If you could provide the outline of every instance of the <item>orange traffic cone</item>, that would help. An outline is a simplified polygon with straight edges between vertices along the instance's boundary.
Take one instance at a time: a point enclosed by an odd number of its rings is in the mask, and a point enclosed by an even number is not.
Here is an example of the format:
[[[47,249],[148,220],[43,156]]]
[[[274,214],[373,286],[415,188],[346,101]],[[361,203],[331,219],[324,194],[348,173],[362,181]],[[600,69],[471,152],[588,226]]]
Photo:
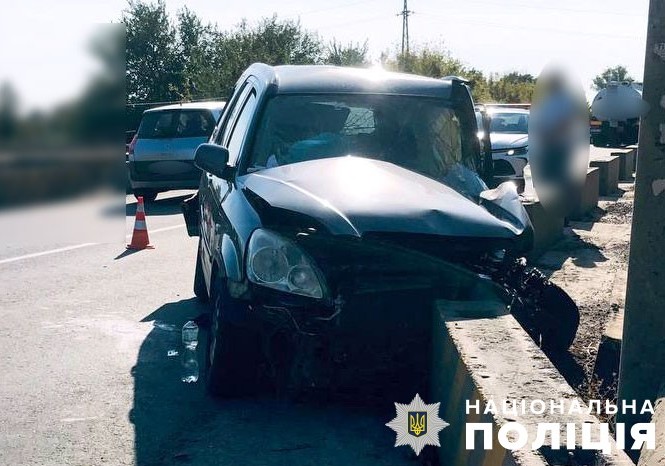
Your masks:
[[[150,249],[154,248],[149,243],[148,231],[147,230],[143,197],[138,195],[137,200],[138,200],[135,218],[135,224],[132,237],[131,244],[127,245],[127,249],[136,250],[140,250],[148,248]]]

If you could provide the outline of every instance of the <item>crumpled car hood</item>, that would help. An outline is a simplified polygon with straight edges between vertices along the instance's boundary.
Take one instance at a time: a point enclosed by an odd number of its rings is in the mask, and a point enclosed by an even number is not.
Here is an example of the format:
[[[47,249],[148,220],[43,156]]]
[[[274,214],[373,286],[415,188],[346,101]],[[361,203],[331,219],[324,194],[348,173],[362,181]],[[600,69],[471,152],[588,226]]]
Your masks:
[[[488,210],[443,184],[429,178],[387,162],[348,156],[302,162],[264,170],[239,177],[238,181],[273,207],[297,212],[312,217],[322,224],[333,234],[361,237],[365,232],[397,232],[469,237],[513,238],[522,233],[525,227],[517,222],[511,223],[493,216]]]
[[[501,133],[490,133],[491,146],[493,151],[505,149],[509,149],[523,147],[528,145],[528,134],[518,133],[519,134]]]

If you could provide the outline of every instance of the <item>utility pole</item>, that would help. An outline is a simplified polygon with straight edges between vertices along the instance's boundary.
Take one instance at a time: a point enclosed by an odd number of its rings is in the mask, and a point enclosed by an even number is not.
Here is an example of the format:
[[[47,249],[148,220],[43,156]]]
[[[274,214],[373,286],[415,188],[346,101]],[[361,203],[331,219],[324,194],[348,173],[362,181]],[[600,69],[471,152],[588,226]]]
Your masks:
[[[658,396],[660,387],[665,383],[665,20],[665,0],[650,0],[647,33],[643,97],[651,109],[640,121],[638,160],[637,165],[627,288],[619,380],[619,403],[623,400],[629,403],[636,399],[637,413],[621,414],[621,404],[616,422],[627,423],[626,432],[630,432],[630,426],[637,422],[649,422],[650,414],[639,415],[639,412],[645,400],[655,401]]]
[[[409,52],[409,38],[408,17],[415,12],[408,10],[408,0],[404,0],[403,10],[396,16],[402,16],[402,35],[401,54],[403,59],[405,57],[405,53],[408,54]]]

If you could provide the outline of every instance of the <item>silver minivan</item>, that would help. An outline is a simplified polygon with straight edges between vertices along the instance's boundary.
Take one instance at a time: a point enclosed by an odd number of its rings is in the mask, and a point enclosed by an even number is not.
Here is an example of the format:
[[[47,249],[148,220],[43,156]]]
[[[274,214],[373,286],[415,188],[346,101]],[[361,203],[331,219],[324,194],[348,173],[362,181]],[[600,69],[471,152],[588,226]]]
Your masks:
[[[144,112],[138,131],[128,149],[128,159],[129,179],[132,190],[136,196],[143,196],[145,201],[153,201],[159,192],[175,189],[198,189],[201,172],[194,164],[194,152],[200,144],[207,142],[223,110],[225,101],[210,102],[185,103],[152,108]]]

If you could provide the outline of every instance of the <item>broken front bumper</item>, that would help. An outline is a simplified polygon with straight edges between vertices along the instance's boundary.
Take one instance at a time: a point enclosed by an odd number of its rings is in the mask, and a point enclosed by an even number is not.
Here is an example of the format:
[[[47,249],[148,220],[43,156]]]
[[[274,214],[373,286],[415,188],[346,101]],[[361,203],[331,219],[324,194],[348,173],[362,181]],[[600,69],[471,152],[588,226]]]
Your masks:
[[[315,300],[279,293],[254,285],[250,286],[251,304],[249,308],[250,320],[262,336],[264,353],[274,372],[293,387],[332,386],[393,386],[399,390],[414,389],[410,381],[419,386],[427,380],[431,350],[431,322],[434,303],[437,299],[460,301],[492,300],[506,304],[507,298],[504,290],[487,277],[428,254],[376,241],[345,241],[323,245],[317,242],[303,246],[315,259],[326,279],[329,293],[323,300]]]

